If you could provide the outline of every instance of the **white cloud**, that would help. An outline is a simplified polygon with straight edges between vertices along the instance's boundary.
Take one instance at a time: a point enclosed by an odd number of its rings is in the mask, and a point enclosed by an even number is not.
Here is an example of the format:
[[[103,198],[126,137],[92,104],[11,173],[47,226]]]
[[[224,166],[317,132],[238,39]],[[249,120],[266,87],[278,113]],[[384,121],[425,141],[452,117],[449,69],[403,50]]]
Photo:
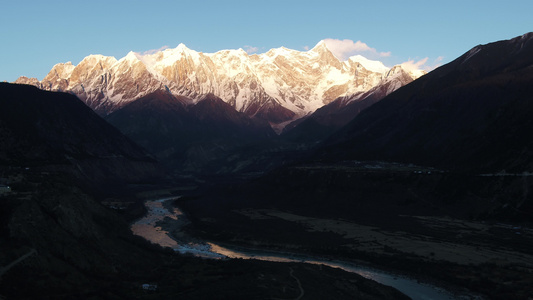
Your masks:
[[[369,46],[366,43],[359,41],[354,42],[354,41],[346,39],[342,40],[336,39],[331,39],[329,38],[324,40],[328,48],[335,56],[341,60],[347,60],[351,56],[355,55],[360,54],[368,58],[390,57],[391,52],[378,52],[376,49]]]
[[[411,59],[401,64],[402,68],[408,71],[413,71],[422,69],[422,66],[427,63],[428,57],[426,57],[417,61]]]
[[[165,45],[158,49],[153,49],[142,52],[141,55],[150,55],[164,50],[169,48],[169,46]]]
[[[304,50],[307,51],[311,48],[310,47],[306,45],[306,46],[303,47]]]
[[[441,63],[444,59],[444,56],[438,56],[433,62],[431,66],[427,66],[426,70],[425,68],[424,70],[428,71],[428,72],[433,70],[441,66],[443,64]]]
[[[423,70],[428,72],[433,70],[437,68],[442,65],[441,62],[445,58],[442,56],[440,56],[433,60],[431,64],[427,64],[427,63],[429,59],[430,58],[426,57],[417,61],[410,59],[407,61],[402,63],[401,65],[405,70],[410,71],[419,70]]]
[[[246,53],[251,54],[256,52],[260,49],[258,47],[248,46],[250,45],[245,45],[244,48],[245,52],[248,52]]]

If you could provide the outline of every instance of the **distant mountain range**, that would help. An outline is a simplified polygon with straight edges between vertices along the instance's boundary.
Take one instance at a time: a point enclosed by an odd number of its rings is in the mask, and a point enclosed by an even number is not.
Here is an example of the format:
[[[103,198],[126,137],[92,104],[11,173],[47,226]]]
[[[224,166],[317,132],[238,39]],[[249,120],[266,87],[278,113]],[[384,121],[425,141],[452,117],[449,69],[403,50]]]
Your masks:
[[[242,50],[226,50],[211,54],[197,53],[182,45],[150,55],[140,55],[132,52],[120,60],[109,57],[90,55],[76,66],[58,63],[42,81],[20,77],[18,81],[33,84],[43,89],[68,91],[75,94],[128,136],[161,159],[179,168],[194,170],[218,161],[211,169],[216,170],[231,161],[236,166],[230,170],[242,168],[241,160],[265,151],[271,153],[259,159],[269,161],[268,155],[283,157],[278,153],[313,147],[325,140],[318,156],[322,159],[363,159],[401,161],[449,169],[504,170],[527,170],[530,164],[529,119],[527,112],[530,108],[532,54],[531,33],[510,40],[477,46],[452,62],[412,82],[421,73],[411,74],[398,65],[390,69],[357,55],[344,62],[339,61],[322,41],[306,53],[279,47],[260,55],[249,55]],[[285,127],[281,138],[292,145],[257,141],[273,140],[274,135],[269,126],[279,131]]]
[[[236,110],[252,118],[265,120],[269,122],[273,128],[279,131],[289,122],[305,116],[340,97],[355,97],[360,96],[386,81],[397,72],[392,72],[380,62],[369,60],[361,56],[354,56],[345,61],[341,61],[334,56],[322,40],[312,49],[306,52],[302,52],[281,47],[258,55],[249,55],[243,50],[225,50],[214,53],[204,53],[191,50],[181,43],[177,48],[144,55],[132,52],[118,60],[113,57],[98,55],[87,56],[76,67],[69,62],[56,64],[42,81],[32,78],[21,77],[15,82],[34,85],[44,90],[72,92],[100,115],[106,115],[115,111],[134,101],[157,91],[167,91],[175,97],[179,97],[183,103],[189,105],[196,104],[210,94],[217,96]],[[421,71],[406,72],[413,80],[425,73]]]

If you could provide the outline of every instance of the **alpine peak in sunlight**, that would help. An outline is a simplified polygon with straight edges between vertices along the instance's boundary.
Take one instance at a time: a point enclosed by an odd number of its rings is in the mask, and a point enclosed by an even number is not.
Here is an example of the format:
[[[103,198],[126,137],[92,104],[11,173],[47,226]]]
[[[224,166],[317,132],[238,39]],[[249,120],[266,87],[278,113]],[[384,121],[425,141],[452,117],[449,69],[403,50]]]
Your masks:
[[[369,91],[391,75],[390,69],[380,62],[367,59],[359,55],[353,56],[343,61],[335,56],[324,41],[320,41],[315,47],[305,52],[288,49],[284,47],[272,49],[262,54],[248,54],[243,49],[233,50],[222,50],[215,53],[205,53],[194,51],[181,44],[174,48],[145,54],[130,52],[122,59],[100,55],[88,55],[76,66],[69,62],[56,64],[42,81],[32,78],[21,77],[15,82],[31,84],[45,90],[70,92],[75,94],[99,114],[106,115],[135,100],[159,90],[168,91],[175,96],[187,97],[188,104],[195,104],[209,94],[213,94],[232,106],[236,110],[254,118],[266,120],[276,129],[282,129],[288,122],[305,116],[340,97],[347,97]],[[405,70],[414,80],[425,73],[418,70]]]

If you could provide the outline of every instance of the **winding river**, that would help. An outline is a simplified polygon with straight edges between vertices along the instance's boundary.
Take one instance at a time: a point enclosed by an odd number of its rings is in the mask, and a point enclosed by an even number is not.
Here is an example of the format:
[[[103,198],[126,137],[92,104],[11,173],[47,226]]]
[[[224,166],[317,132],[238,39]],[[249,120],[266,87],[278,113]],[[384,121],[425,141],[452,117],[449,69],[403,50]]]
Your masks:
[[[438,300],[451,299],[475,299],[479,298],[471,295],[455,295],[441,288],[419,282],[415,279],[396,275],[372,268],[359,266],[353,263],[338,260],[334,261],[325,260],[317,257],[304,255],[253,250],[230,249],[213,243],[188,238],[180,241],[179,237],[171,238],[167,232],[159,224],[169,218],[178,226],[187,222],[179,209],[175,208],[169,209],[165,202],[177,198],[173,197],[144,202],[148,212],[146,216],[131,225],[133,233],[161,246],[169,247],[182,254],[186,253],[205,258],[222,259],[238,258],[280,262],[299,262],[324,265],[355,273],[385,285],[392,286],[413,299],[427,300],[432,299]]]

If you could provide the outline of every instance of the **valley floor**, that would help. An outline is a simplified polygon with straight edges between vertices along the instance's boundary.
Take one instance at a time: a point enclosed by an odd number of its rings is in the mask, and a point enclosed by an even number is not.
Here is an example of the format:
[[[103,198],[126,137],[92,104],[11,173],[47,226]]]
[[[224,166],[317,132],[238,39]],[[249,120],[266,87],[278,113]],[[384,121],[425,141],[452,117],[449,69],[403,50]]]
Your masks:
[[[532,230],[504,224],[487,224],[434,217],[412,217],[428,232],[424,234],[385,230],[377,227],[361,225],[343,220],[314,218],[276,210],[248,210],[235,212],[245,214],[251,221],[261,219],[263,225],[289,222],[301,228],[301,231],[290,231],[295,237],[292,242],[286,243],[278,239],[257,234],[257,238],[250,237],[245,229],[240,232],[234,232],[236,237],[229,237],[224,233],[217,232],[214,228],[221,226],[221,222],[210,219],[202,219],[210,225],[202,225],[202,232],[193,231],[214,241],[255,250],[267,249],[287,254],[300,253],[315,255],[335,260],[346,260],[403,273],[450,289],[464,295],[474,292],[479,292],[490,298],[503,299],[510,297],[517,299],[526,299],[531,296],[530,285],[533,281],[533,256],[525,245],[533,243]],[[498,243],[498,239],[509,242],[505,246]],[[244,229],[249,224],[243,224]]]
[[[527,222],[505,222],[492,219],[468,218],[468,214],[483,214],[482,210],[460,215],[474,202],[482,202],[481,193],[466,199],[460,192],[455,194],[459,200],[452,203],[431,198],[431,192],[441,184],[459,181],[433,171],[429,175],[427,171],[397,170],[392,173],[381,171],[356,175],[354,169],[327,168],[326,172],[319,172],[293,168],[281,175],[277,173],[265,182],[255,183],[253,189],[245,190],[238,187],[226,187],[199,197],[185,197],[175,202],[193,222],[186,230],[191,234],[221,244],[292,253],[300,253],[373,265],[383,269],[402,273],[446,287],[463,294],[480,294],[489,299],[527,299],[533,296],[530,286],[533,282],[533,231]],[[282,181],[289,175],[294,180],[290,184]],[[474,207],[494,207],[489,203]]]
[[[236,260],[211,260],[179,255],[168,249],[164,249],[132,234],[125,219],[143,214],[133,202],[133,212],[124,211],[122,204],[129,203],[133,199],[109,199],[102,205],[74,184],[68,177],[37,173],[32,170],[24,170],[13,185],[13,193],[0,196],[0,299],[238,299],[294,299],[304,295],[306,299],[407,299],[404,295],[395,290],[359,276],[335,269],[297,263],[283,264],[279,263]],[[159,191],[140,192],[142,199],[169,192],[163,188]],[[148,186],[137,186],[134,191],[147,190]]]

